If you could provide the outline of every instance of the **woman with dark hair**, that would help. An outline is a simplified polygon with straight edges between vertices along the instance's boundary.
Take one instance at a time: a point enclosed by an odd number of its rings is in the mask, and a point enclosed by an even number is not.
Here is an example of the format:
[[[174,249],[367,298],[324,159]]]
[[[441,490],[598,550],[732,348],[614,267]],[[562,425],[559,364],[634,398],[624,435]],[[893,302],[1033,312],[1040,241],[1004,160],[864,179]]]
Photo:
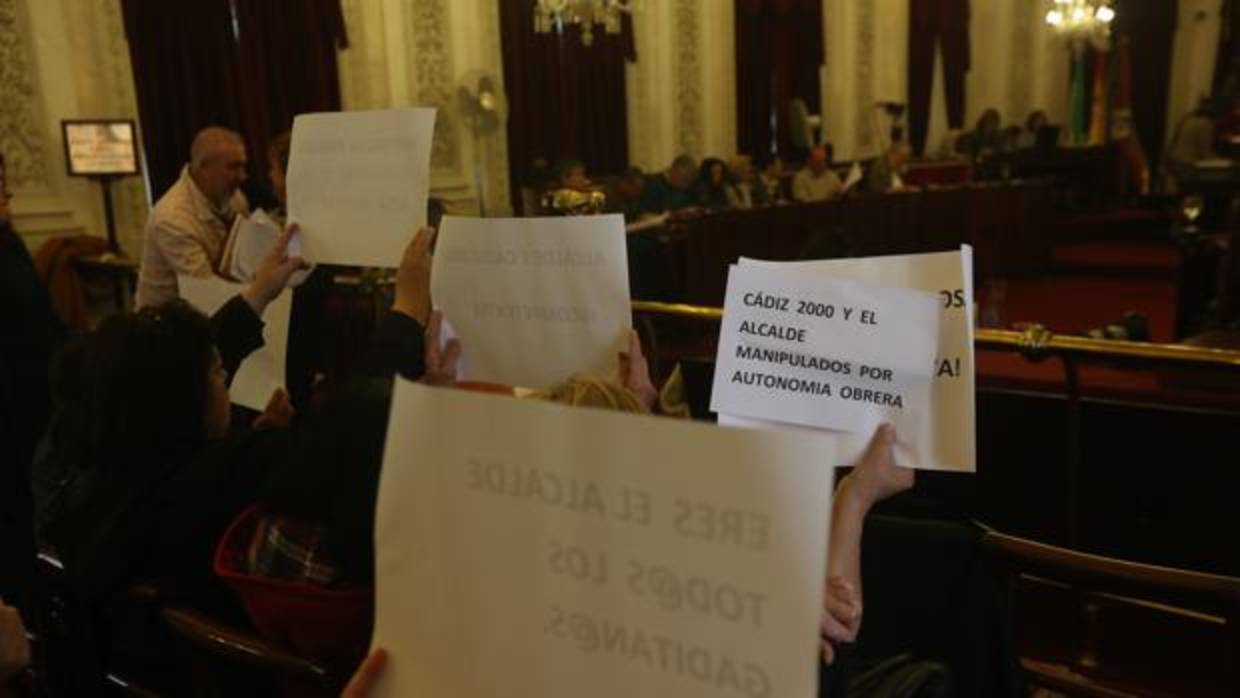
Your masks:
[[[957,142],[957,150],[975,162],[987,159],[1006,150],[1006,144],[1007,136],[1001,126],[1001,116],[997,109],[989,108],[984,111],[979,118],[973,131],[961,135]]]
[[[710,211],[717,211],[726,210],[730,205],[728,194],[728,172],[726,164],[720,159],[711,157],[703,160],[699,169],[699,177],[694,189],[694,197],[698,206]]]
[[[225,615],[240,617],[238,607],[211,574],[212,551],[226,526],[240,511],[278,487],[297,488],[299,479],[348,464],[354,479],[366,479],[365,470],[377,477],[378,465],[343,459],[343,453],[365,451],[362,429],[381,445],[386,425],[386,397],[381,391],[342,408],[337,404],[359,394],[347,384],[325,403],[324,414],[308,414],[290,429],[231,429],[228,381],[246,355],[262,345],[262,310],[279,294],[302,260],[287,255],[287,244],[296,227],[288,227],[245,291],[228,302],[210,320],[180,301],[112,318],[63,354],[57,368],[57,405],[46,454],[37,467],[39,532],[61,557],[69,584],[80,600],[104,611],[124,608],[124,593],[137,581],[157,580],[163,595]],[[396,300],[363,367],[369,376],[384,378],[398,372],[414,380],[424,373],[423,331],[430,319],[429,252],[433,232],[424,228],[406,250],[397,274]],[[140,656],[162,656],[158,629],[144,628],[130,650]],[[348,449],[327,441],[346,441]]]

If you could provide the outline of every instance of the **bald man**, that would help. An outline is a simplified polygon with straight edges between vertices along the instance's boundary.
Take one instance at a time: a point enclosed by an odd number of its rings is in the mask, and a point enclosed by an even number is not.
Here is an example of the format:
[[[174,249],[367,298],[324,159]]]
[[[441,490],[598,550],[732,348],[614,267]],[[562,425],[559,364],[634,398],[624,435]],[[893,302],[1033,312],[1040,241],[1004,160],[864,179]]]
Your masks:
[[[209,276],[215,273],[227,236],[236,217],[249,214],[247,203],[239,188],[246,178],[246,150],[239,134],[223,128],[211,127],[199,132],[192,141],[190,159],[177,182],[157,202],[147,222],[136,300],[137,308],[156,306],[179,296],[177,275]]]
[[[824,201],[833,198],[841,193],[843,185],[838,175],[830,169],[831,154],[826,146],[817,146],[811,151],[810,156],[804,168],[797,172],[793,179],[792,188],[793,199],[800,202]]]

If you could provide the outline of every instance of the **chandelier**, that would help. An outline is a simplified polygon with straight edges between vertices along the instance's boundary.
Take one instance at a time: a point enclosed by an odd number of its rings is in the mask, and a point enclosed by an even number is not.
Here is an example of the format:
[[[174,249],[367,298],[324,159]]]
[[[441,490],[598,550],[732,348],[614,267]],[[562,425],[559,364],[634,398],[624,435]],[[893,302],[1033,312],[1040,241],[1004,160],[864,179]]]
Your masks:
[[[621,32],[621,16],[632,12],[637,0],[536,0],[534,12],[534,29],[536,33],[549,33],[553,31],[562,35],[566,25],[572,24],[580,26],[582,44],[588,46],[593,43],[595,24],[602,24],[605,32],[613,35]]]
[[[1089,39],[1104,41],[1109,37],[1111,25],[1117,15],[1110,0],[1053,0],[1054,6],[1047,13],[1045,19],[1047,24],[1054,28],[1056,32],[1070,39]]]

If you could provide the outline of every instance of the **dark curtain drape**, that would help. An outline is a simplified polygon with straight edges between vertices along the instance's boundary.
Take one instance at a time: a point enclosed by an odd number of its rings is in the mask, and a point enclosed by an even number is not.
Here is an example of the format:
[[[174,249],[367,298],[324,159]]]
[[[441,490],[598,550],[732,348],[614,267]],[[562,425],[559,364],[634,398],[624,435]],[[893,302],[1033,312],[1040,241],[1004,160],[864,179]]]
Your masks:
[[[337,51],[347,47],[347,38],[340,0],[235,0],[238,29],[238,52],[244,92],[241,107],[244,118],[244,135],[249,148],[253,173],[266,173],[266,154],[268,143],[277,135],[291,128],[294,116],[302,113],[341,110],[341,98],[338,74]]]
[[[1157,171],[1160,156],[1163,148],[1172,64],[1173,41],[1178,17],[1178,0],[1160,0],[1154,3],[1143,0],[1126,0],[1116,4],[1115,38],[1127,37],[1131,48],[1132,104],[1135,125],[1151,171]]]
[[[175,181],[188,158],[190,144],[198,129],[214,124],[238,130],[246,140],[252,176],[264,176],[266,169],[265,147],[272,137],[291,127],[293,116],[303,112],[341,109],[336,51],[347,44],[340,0],[197,0],[173,3],[166,0],[122,0],[122,9],[133,70],[151,194],[156,200]]]
[[[1230,100],[1240,94],[1240,4],[1235,0],[1224,0],[1221,10],[1221,32],[1216,57],[1213,86],[1213,94],[1223,102],[1220,106],[1230,108]]]
[[[570,157],[582,160],[592,173],[618,173],[628,165],[627,114],[624,63],[636,59],[632,27],[626,15],[620,34],[607,35],[597,26],[592,46],[583,46],[578,27],[568,26],[563,33],[535,34],[532,0],[506,0],[500,4],[504,80],[509,106],[507,133],[514,206],[519,206],[519,186],[530,184],[533,160],[544,157],[549,162]]]
[[[189,155],[190,144],[196,132],[206,126],[215,124],[241,130],[243,119],[238,96],[241,90],[239,62],[233,28],[230,0],[195,0],[191,2],[169,2],[165,0],[122,0],[122,10],[134,77],[146,166],[152,197],[156,199],[176,180]]]
[[[784,157],[797,157],[805,154],[792,152],[788,114],[789,103],[795,98],[801,98],[811,113],[821,113],[819,71],[824,59],[823,17],[821,0],[734,0],[736,71],[738,152],[756,156],[772,154],[772,150]]]
[[[944,77],[944,87],[949,129],[960,129],[964,127],[965,105],[965,79],[970,67],[970,0],[910,0],[910,18],[908,42],[908,118],[910,142],[915,153],[920,155],[925,149],[930,113],[936,47],[941,49]]]

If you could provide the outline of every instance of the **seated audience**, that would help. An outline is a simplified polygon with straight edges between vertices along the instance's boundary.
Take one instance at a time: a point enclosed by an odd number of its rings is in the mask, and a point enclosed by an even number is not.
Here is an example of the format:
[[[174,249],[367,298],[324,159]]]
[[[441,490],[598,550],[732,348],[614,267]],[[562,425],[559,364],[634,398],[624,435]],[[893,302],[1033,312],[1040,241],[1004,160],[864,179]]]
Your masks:
[[[731,180],[727,189],[729,203],[732,208],[745,209],[750,209],[767,206],[769,193],[766,188],[757,178],[750,157],[743,155],[739,155],[733,160],[729,169]]]
[[[766,199],[769,204],[785,203],[788,199],[783,182],[784,174],[783,164],[779,156],[762,156],[755,162],[759,173],[758,178],[759,183],[766,191]]]
[[[353,420],[368,416],[382,432],[387,398],[369,377],[390,391],[390,376],[396,371],[415,379],[423,374],[423,329],[430,316],[429,281],[431,230],[421,231],[407,249],[397,274],[396,299],[357,380],[341,385],[321,411],[302,416],[293,429],[278,428],[290,418],[279,400],[248,429],[231,429],[227,381],[245,356],[263,343],[261,313],[303,263],[286,255],[290,226],[244,291],[226,304],[209,320],[180,301],[114,317],[63,355],[59,363],[59,399],[46,453],[37,465],[39,531],[62,557],[71,590],[83,601],[109,617],[108,608],[120,608],[125,591],[138,580],[157,580],[165,597],[231,617],[240,611],[210,574],[212,552],[227,523],[279,481],[299,481],[317,458],[332,459],[330,467],[352,462],[343,451],[354,451],[349,439],[362,429]],[[152,659],[164,656],[159,628],[146,628],[129,652]],[[134,625],[112,616],[114,631]]]
[[[1164,189],[1169,193],[1177,193],[1181,187],[1181,180],[1190,175],[1194,166],[1201,161],[1218,157],[1215,138],[1216,132],[1215,111],[1209,98],[1202,98],[1196,107],[1179,120],[1173,132],[1164,161],[1165,178]]]
[[[583,192],[592,191],[592,183],[586,175],[586,167],[582,161],[571,158],[565,158],[556,163],[555,170],[559,188]]]
[[[1024,129],[1018,132],[1014,140],[1014,146],[1019,149],[1026,149],[1038,146],[1039,133],[1050,125],[1045,111],[1041,110],[1035,110],[1029,114],[1026,120]]]
[[[584,215],[601,213],[606,205],[606,198],[604,193],[593,185],[586,175],[585,165],[578,159],[567,158],[557,162],[555,168],[556,183],[544,193],[540,201],[540,208],[544,214],[559,215]]]
[[[41,282],[30,254],[11,222],[11,195],[3,157],[0,153],[0,313],[5,319],[6,330],[0,333],[0,561],[0,597],[20,605],[32,575],[33,549],[29,471],[36,444],[44,431],[51,408],[48,382],[49,366],[54,352],[64,336],[64,331],[55,313],[47,290]]]
[[[704,159],[700,165],[698,178],[694,190],[694,200],[699,207],[709,211],[719,211],[726,210],[729,206],[729,200],[727,190],[729,176],[726,166],[722,160],[713,157]]]
[[[990,158],[1007,150],[1007,135],[1002,128],[1000,113],[994,108],[985,110],[978,120],[974,130],[961,135],[957,142],[957,150],[973,162],[979,162]]]
[[[804,202],[825,201],[838,196],[843,188],[842,182],[836,173],[830,169],[831,154],[830,145],[820,145],[812,149],[806,166],[797,172],[793,179],[792,196],[795,201]]]
[[[155,306],[178,297],[177,275],[209,276],[214,274],[219,263],[227,236],[237,216],[249,214],[248,204],[238,189],[246,178],[246,149],[241,137],[235,132],[217,127],[210,127],[198,133],[193,140],[189,162],[182,171],[180,178],[156,203],[147,221],[136,298],[137,307]]]
[[[899,140],[891,144],[886,152],[872,163],[866,173],[865,184],[866,191],[873,193],[882,193],[890,191],[896,191],[904,189],[904,185],[901,175],[905,172],[912,153],[911,147],[907,141]]]
[[[697,173],[697,167],[692,157],[685,155],[681,155],[676,158],[668,169],[647,178],[642,191],[640,202],[640,210],[643,215],[670,213],[690,208],[694,205],[691,188]]]
[[[621,213],[627,223],[635,222],[640,216],[641,195],[645,180],[645,176],[641,169],[636,167],[630,167],[618,178],[607,193],[607,200],[605,211],[609,213]]]

